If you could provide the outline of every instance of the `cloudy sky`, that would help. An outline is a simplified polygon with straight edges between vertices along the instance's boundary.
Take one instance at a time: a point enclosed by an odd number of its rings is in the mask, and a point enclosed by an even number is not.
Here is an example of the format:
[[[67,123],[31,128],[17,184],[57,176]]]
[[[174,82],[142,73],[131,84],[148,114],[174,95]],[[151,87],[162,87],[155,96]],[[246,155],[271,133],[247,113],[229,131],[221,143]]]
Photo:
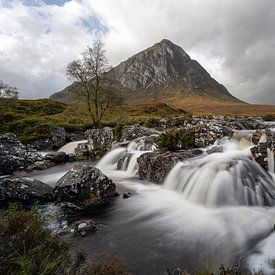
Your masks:
[[[169,39],[180,46],[194,59],[200,62],[214,78],[226,86],[232,94],[248,102],[275,104],[275,9],[274,0],[175,0],[171,1],[163,0],[23,0],[0,0],[0,79],[10,84],[19,87],[21,98],[36,98],[47,97],[54,92],[61,90],[70,83],[65,74],[67,64],[78,56],[87,44],[91,44],[95,38],[100,38],[104,41],[107,56],[111,65],[115,65],[137,52],[165,38]]]

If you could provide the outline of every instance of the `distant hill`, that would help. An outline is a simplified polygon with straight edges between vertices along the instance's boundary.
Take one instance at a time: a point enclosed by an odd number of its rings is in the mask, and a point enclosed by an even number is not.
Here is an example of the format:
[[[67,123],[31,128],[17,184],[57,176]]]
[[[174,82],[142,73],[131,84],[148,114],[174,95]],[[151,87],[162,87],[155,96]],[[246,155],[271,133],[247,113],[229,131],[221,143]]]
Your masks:
[[[136,54],[112,69],[106,73],[105,78],[114,80],[116,81],[112,81],[113,89],[123,91],[124,98],[132,102],[146,100],[157,102],[166,102],[176,100],[180,101],[190,97],[206,97],[212,100],[236,102],[242,102],[229,93],[225,87],[212,78],[208,72],[196,61],[191,59],[189,55],[184,50],[167,39],[163,40],[149,48]],[[50,98],[61,101],[67,102],[71,102],[75,100],[77,91],[82,87],[76,82],[61,91],[53,94]]]

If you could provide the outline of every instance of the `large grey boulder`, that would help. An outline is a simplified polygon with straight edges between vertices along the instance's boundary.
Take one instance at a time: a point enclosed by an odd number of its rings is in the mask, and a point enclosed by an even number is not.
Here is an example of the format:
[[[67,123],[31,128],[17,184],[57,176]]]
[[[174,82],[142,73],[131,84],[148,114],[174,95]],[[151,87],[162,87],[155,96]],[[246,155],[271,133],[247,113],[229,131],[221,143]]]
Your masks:
[[[115,183],[101,172],[100,170],[88,164],[76,164],[73,168],[62,177],[57,183],[54,191],[59,201],[70,202],[82,208],[92,208],[100,206],[109,202],[115,197],[117,196],[116,187]]]
[[[20,177],[18,178],[7,178],[3,180],[0,184],[0,205],[2,206],[12,202],[20,203],[25,204],[33,204],[35,201],[44,202],[54,201],[53,189],[52,187],[38,180],[32,178],[24,177]]]
[[[137,159],[139,178],[144,179],[157,183],[162,183],[169,172],[175,165],[178,162],[201,154],[203,152],[197,148],[193,150],[186,151],[170,152],[162,152],[158,151],[145,153]]]

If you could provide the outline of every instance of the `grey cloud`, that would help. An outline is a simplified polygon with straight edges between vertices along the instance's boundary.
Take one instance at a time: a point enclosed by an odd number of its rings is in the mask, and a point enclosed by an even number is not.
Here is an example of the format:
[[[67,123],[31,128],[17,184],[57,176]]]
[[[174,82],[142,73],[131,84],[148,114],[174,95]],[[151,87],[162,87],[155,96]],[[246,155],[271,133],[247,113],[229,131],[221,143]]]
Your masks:
[[[163,38],[167,38],[183,47],[190,55],[198,60],[211,74],[215,78],[226,86],[232,94],[248,102],[275,104],[275,30],[275,6],[273,0],[203,0],[199,1],[187,0],[166,1],[162,0],[139,0],[125,1],[99,0],[89,1],[84,0],[69,2],[59,9],[55,6],[49,14],[48,6],[44,7],[42,14],[47,15],[43,25],[37,18],[19,17],[14,15],[13,23],[8,25],[2,24],[8,31],[11,47],[2,51],[0,46],[0,76],[20,87],[24,97],[44,97],[63,88],[68,82],[64,73],[66,64],[76,57],[88,43],[92,42],[94,34],[87,33],[87,26],[92,26],[96,20],[89,24],[87,20],[85,28],[75,27],[73,20],[77,20],[82,17],[86,20],[96,14],[103,24],[103,33],[108,56],[112,65],[119,63],[133,54],[159,41]],[[14,29],[22,33],[19,40],[14,41],[13,33]],[[74,14],[75,9],[79,9],[78,15]]]

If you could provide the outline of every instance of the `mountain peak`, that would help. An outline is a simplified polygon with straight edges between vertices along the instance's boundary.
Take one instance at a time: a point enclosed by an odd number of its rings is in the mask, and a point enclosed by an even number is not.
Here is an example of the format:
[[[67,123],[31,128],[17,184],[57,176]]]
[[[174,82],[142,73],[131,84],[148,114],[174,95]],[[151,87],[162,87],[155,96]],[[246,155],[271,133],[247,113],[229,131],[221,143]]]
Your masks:
[[[139,95],[139,91],[145,96],[150,97],[153,93],[155,98],[159,98],[175,96],[183,97],[189,95],[200,95],[223,99],[236,100],[226,89],[225,87],[212,78],[206,70],[196,61],[191,59],[189,55],[179,46],[167,39],[162,39],[161,41],[146,49],[134,55],[121,63],[105,74],[106,78],[114,79],[119,86],[119,90],[123,89],[131,96]]]

